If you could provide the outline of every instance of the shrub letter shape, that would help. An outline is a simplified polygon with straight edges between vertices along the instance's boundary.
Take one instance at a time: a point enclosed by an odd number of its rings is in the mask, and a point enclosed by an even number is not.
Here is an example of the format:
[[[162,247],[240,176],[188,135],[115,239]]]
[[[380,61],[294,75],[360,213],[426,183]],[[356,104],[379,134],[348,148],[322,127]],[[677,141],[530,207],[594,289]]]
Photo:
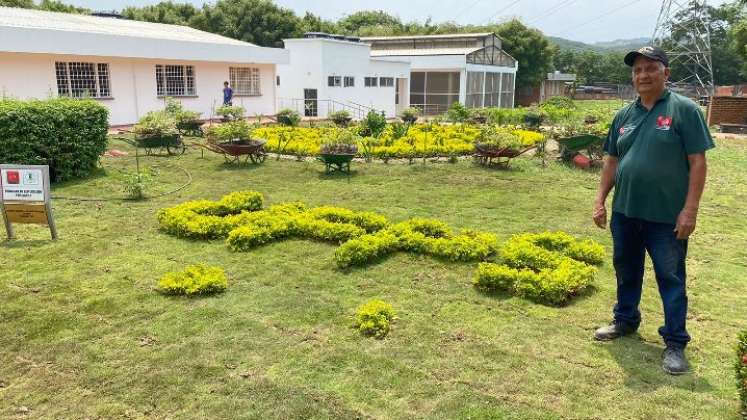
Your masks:
[[[564,304],[584,290],[592,283],[596,270],[591,264],[598,265],[602,263],[605,255],[603,246],[591,240],[578,241],[571,236],[562,232],[546,232],[538,234],[525,234],[513,236],[502,248],[500,252],[504,264],[482,263],[478,266],[473,282],[477,288],[488,292],[504,290],[540,303],[555,305]]]

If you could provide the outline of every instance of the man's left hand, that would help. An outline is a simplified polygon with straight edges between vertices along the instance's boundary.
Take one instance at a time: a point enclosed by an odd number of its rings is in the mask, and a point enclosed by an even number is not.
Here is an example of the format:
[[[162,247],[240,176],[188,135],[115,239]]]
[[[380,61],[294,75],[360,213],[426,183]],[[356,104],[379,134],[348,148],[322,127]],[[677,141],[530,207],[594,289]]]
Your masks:
[[[691,233],[695,230],[697,215],[697,209],[690,209],[684,208],[680,213],[677,219],[677,223],[675,228],[676,236],[678,240],[683,240],[688,239]]]

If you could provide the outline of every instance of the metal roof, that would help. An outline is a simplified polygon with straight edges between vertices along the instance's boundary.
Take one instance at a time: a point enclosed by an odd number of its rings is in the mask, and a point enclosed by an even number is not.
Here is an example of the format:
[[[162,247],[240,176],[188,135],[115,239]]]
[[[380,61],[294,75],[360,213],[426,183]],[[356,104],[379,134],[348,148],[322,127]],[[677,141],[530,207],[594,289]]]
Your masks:
[[[0,7],[0,51],[42,53],[173,59],[239,62],[267,62],[288,61],[282,58],[285,53],[280,49],[259,47],[253,44],[183,26],[92,16],[88,15],[52,12],[18,8]]]
[[[470,38],[475,38],[491,36],[498,36],[491,32],[485,32],[483,33],[470,33],[448,34],[424,35],[396,36],[361,37],[361,41],[365,42],[370,41],[399,40],[424,39],[437,39]]]
[[[442,55],[466,55],[483,49],[485,47],[470,47],[468,48],[456,48],[414,49],[379,50],[371,50],[371,57],[403,56],[419,56]]]

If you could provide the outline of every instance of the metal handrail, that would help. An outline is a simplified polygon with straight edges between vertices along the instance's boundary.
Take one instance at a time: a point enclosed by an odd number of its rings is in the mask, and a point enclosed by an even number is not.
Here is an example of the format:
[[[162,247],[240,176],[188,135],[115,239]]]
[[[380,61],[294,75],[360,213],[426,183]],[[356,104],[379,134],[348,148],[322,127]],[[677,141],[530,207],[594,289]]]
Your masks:
[[[296,98],[277,98],[278,109],[289,108],[306,117],[324,118],[333,112],[344,110],[351,112],[351,118],[358,120],[363,119],[368,111],[384,112],[374,108],[352,102],[346,103],[331,99],[314,99],[316,106],[316,112],[307,112],[311,108],[307,108],[306,101],[313,101],[311,100]],[[307,115],[311,113],[317,115]]]

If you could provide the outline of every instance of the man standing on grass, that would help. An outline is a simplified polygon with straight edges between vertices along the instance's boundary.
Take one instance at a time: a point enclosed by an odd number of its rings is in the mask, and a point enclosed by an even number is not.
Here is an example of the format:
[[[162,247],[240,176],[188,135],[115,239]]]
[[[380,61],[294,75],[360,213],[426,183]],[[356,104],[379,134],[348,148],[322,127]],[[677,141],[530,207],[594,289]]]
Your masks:
[[[708,127],[697,104],[682,96],[667,90],[665,85],[670,73],[668,57],[660,48],[644,47],[626,55],[624,61],[632,70],[633,84],[640,98],[618,112],[614,119],[604,146],[607,154],[593,211],[593,220],[598,227],[605,228],[607,220],[606,198],[614,186],[610,225],[613,241],[613,261],[617,279],[617,303],[614,307],[612,324],[595,330],[594,338],[601,341],[611,340],[636,331],[641,321],[639,306],[641,298],[645,255],[647,251],[652,260],[659,291],[663,304],[665,325],[658,330],[666,345],[663,357],[663,370],[674,375],[686,373],[690,368],[683,351],[690,339],[686,327],[687,304],[685,264],[688,238],[695,228],[699,204],[706,180],[706,151],[714,146]]]

